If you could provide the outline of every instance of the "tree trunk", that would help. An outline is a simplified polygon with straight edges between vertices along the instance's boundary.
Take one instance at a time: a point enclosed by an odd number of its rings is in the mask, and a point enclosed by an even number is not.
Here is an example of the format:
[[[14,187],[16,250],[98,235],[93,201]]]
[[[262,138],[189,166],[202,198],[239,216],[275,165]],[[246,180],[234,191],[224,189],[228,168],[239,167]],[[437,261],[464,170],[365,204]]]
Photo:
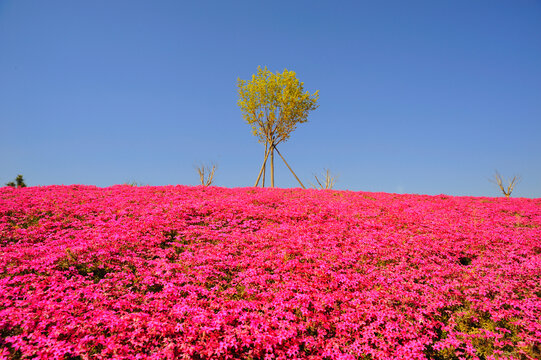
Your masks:
[[[274,143],[272,143],[270,148],[271,162],[271,186],[273,189],[275,184],[274,181],[274,148]]]

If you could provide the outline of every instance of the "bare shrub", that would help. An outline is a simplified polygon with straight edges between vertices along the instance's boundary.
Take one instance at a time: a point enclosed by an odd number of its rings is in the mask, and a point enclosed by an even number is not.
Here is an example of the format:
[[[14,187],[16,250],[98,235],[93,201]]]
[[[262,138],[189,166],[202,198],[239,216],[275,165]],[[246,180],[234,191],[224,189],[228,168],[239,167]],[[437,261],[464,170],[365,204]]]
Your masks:
[[[315,189],[333,189],[334,186],[337,178],[337,176],[332,176],[329,170],[328,169],[324,169],[325,173],[321,180],[316,176],[318,175],[314,175],[314,177],[317,183],[317,186],[313,184],[312,183],[312,187]]]
[[[490,180],[492,182],[498,185],[498,186],[507,199],[510,196],[516,185],[520,180],[520,176],[514,176],[511,180],[507,182],[507,185],[504,185],[504,180],[497,170],[496,169],[494,176],[494,178]]]
[[[201,165],[197,167],[196,168],[200,178],[200,184],[204,186],[208,186],[212,185],[214,181],[215,171],[217,167],[215,164],[210,165],[212,166]]]

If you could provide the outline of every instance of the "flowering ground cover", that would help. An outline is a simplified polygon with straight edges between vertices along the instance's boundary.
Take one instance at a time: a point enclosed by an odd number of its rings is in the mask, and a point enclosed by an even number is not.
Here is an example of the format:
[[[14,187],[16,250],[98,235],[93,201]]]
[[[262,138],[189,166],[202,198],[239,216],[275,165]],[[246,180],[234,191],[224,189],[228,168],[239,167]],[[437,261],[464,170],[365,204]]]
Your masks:
[[[85,186],[52,186],[18,189],[0,188],[0,358],[81,359],[235,359],[541,359],[541,199],[519,199],[405,195],[360,192],[254,188],[234,189],[178,186],[156,187],[115,186],[108,188]]]

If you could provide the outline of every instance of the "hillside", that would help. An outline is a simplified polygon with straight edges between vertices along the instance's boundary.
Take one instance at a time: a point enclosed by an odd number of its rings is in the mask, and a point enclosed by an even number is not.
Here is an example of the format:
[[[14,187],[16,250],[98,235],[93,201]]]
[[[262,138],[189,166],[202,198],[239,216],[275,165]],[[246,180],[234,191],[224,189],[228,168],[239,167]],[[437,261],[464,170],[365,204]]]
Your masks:
[[[151,187],[117,186],[102,188],[87,186],[52,186],[17,189],[0,187],[0,358],[101,359],[231,358],[260,359],[394,359],[401,358],[459,359],[530,359],[541,357],[541,199],[484,198],[287,189],[193,187],[181,186]]]

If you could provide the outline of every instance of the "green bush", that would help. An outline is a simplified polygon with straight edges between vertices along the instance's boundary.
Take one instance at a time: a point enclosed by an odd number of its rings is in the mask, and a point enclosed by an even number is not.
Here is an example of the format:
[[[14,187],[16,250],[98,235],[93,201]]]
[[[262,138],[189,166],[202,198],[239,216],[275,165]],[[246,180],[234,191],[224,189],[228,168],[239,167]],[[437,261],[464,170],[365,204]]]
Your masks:
[[[19,174],[15,179],[16,180],[6,183],[6,186],[9,186],[19,188],[23,188],[27,186],[24,181],[23,177],[24,176]]]

